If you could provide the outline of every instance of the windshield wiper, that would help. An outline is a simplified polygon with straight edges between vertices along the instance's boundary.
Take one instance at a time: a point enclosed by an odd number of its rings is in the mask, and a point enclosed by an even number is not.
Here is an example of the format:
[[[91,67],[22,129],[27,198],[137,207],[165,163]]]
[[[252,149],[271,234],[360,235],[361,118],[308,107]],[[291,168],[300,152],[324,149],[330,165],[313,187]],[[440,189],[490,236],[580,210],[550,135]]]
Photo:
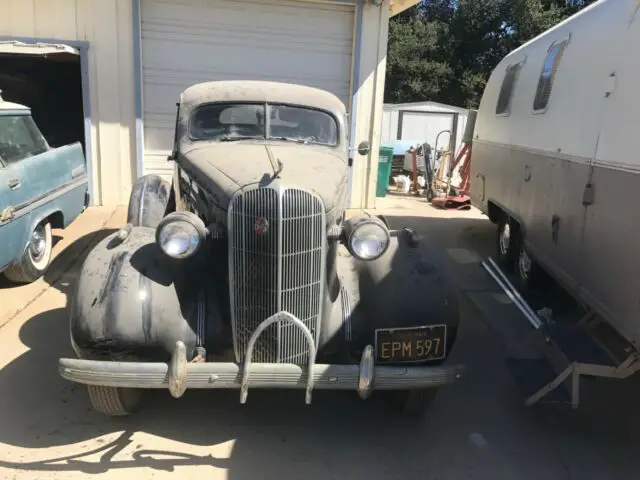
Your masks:
[[[225,142],[230,141],[249,140],[253,139],[264,140],[264,137],[260,136],[223,136],[225,137],[220,137],[219,140]]]
[[[303,143],[304,144],[309,143],[307,139],[298,138],[282,137],[270,137],[267,139],[283,141],[287,141],[299,143]]]

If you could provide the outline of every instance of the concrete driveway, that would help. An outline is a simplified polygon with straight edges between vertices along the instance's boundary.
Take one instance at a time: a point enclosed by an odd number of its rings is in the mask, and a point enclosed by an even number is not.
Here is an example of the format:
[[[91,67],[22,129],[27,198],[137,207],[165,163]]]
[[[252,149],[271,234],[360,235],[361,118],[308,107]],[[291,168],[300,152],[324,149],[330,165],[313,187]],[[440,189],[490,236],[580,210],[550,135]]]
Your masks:
[[[71,229],[64,232],[56,250],[66,249],[58,256],[48,277],[29,287],[0,287],[0,317],[6,323],[0,330],[0,479],[80,479],[88,475],[106,479],[118,478],[299,479],[532,479],[637,479],[639,467],[636,417],[605,414],[564,414],[526,409],[503,364],[504,347],[469,302],[464,302],[461,332],[450,361],[466,362],[469,371],[458,384],[443,390],[425,418],[409,419],[390,413],[377,399],[362,403],[355,394],[315,392],[312,407],[304,405],[304,392],[278,392],[252,391],[245,406],[238,404],[238,391],[188,392],[182,400],[175,400],[165,391],[151,392],[146,398],[146,408],[136,416],[122,419],[105,418],[91,411],[85,389],[62,380],[57,373],[57,358],[72,353],[69,346],[67,305],[82,258],[90,244],[124,223],[124,209],[88,210]],[[394,226],[408,223],[440,247],[458,276],[463,292],[495,288],[474,274],[473,263],[490,250],[494,228],[477,212],[440,212],[416,200],[389,198],[379,202]]]

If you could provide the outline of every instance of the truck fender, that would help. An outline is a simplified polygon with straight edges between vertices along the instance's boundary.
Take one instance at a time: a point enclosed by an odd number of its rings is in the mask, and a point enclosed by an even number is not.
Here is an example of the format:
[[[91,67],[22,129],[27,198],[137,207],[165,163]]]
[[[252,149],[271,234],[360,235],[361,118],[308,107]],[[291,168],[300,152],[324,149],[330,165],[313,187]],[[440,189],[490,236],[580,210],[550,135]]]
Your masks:
[[[431,246],[412,229],[402,229],[396,236],[392,236],[388,250],[378,260],[357,263],[358,288],[359,298],[354,309],[354,321],[351,327],[354,341],[361,343],[367,339],[371,342],[373,330],[380,328],[398,328],[446,324],[447,328],[447,355],[456,339],[459,320],[459,302],[458,291],[442,259],[442,253]]]
[[[154,241],[155,229],[134,226],[123,241],[116,233],[108,236],[94,247],[83,264],[71,304],[70,332],[73,347],[80,358],[89,358],[105,352],[115,353],[130,352],[135,356],[140,352],[153,352],[153,359],[159,361],[168,360],[178,339],[186,344],[188,355],[195,355],[196,347],[210,337],[221,337],[222,322],[212,298],[203,290],[207,284],[198,275],[202,262],[179,262],[166,257]]]
[[[154,174],[148,174],[137,179],[132,188],[128,205],[127,222],[135,226],[139,226],[155,228],[166,214],[172,192],[171,184],[159,176]]]

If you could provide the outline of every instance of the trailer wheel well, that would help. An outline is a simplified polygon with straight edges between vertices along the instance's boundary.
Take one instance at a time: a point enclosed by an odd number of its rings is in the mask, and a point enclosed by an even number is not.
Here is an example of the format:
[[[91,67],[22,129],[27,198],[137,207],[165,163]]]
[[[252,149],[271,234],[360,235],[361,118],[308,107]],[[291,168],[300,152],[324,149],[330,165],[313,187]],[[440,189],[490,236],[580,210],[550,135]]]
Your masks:
[[[488,207],[487,214],[491,222],[497,225],[502,221],[506,221],[510,219],[510,223],[512,224],[512,228],[514,228],[519,232],[524,229],[521,222],[519,218],[515,217],[507,211],[498,205],[492,202],[488,202]]]
[[[488,211],[487,209],[488,216],[491,222],[495,224],[499,223],[500,221],[506,214],[501,208],[492,202],[488,202]]]

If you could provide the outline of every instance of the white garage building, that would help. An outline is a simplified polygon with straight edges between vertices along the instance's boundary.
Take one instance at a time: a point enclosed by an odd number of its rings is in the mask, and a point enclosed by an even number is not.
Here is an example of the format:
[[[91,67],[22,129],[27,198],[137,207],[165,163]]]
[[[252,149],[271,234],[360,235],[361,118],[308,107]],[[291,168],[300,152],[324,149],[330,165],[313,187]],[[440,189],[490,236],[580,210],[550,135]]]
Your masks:
[[[96,205],[126,204],[133,179],[150,171],[170,177],[172,168],[166,159],[172,145],[176,103],[180,92],[193,83],[212,80],[259,79],[294,82],[323,88],[342,98],[351,114],[352,146],[367,139],[373,147],[368,157],[355,156],[351,182],[352,207],[373,207],[382,112],[388,24],[389,17],[415,4],[418,0],[336,0],[332,1],[262,0],[4,0],[0,19],[0,70],[11,70],[10,60],[20,57],[19,72],[36,72],[24,60],[30,58],[66,66],[76,63],[78,74],[78,113],[83,130],[78,132],[87,154],[92,203]],[[5,100],[20,100],[20,94],[4,91]],[[72,93],[72,81],[59,90],[61,96]],[[40,66],[38,76],[52,78],[53,73]],[[57,94],[44,88],[45,95]]]

